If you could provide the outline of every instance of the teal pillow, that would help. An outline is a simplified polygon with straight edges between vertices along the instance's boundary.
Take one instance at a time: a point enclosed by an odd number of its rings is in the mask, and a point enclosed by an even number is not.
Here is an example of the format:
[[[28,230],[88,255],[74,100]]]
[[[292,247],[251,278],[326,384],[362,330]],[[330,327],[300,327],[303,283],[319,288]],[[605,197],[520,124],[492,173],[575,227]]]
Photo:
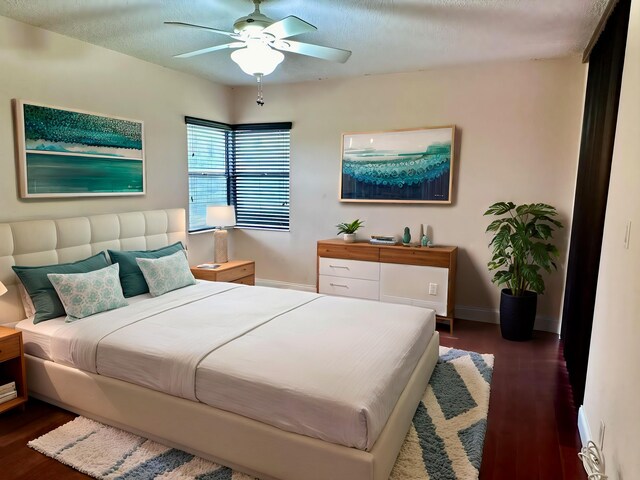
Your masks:
[[[65,310],[52,284],[47,275],[51,273],[84,273],[107,267],[109,263],[104,252],[101,252],[93,256],[78,262],[34,267],[20,266],[13,266],[12,268],[21,281],[27,292],[31,298],[36,311],[33,322],[35,324],[65,315]]]
[[[155,250],[139,251],[118,251],[108,250],[109,255],[113,263],[118,263],[120,267],[120,280],[125,297],[131,297],[149,292],[149,288],[139,267],[135,260],[138,258],[160,258],[184,250],[183,244],[180,241],[172,245]]]
[[[56,273],[48,274],[49,279],[58,294],[67,314],[67,322],[87,317],[94,314],[127,306],[128,302],[124,298],[119,278],[119,264],[114,264],[101,269],[86,273],[60,274]]]
[[[181,252],[176,252],[174,254],[156,259],[137,258],[137,262],[148,285],[150,294],[155,297],[171,291],[191,285],[196,283],[195,279],[190,270],[188,262],[185,255]]]

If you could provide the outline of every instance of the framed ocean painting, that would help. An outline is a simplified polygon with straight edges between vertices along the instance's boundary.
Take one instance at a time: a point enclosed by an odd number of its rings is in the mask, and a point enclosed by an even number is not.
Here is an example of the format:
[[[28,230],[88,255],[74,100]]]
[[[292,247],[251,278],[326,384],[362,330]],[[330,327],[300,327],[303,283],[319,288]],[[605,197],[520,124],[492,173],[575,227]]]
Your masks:
[[[343,133],[340,187],[340,200],[345,202],[441,203],[451,204],[453,161],[454,163],[455,126],[439,127],[379,132]]]
[[[144,122],[93,113],[15,100],[15,120],[18,151],[18,165],[21,198],[138,195],[145,194]]]

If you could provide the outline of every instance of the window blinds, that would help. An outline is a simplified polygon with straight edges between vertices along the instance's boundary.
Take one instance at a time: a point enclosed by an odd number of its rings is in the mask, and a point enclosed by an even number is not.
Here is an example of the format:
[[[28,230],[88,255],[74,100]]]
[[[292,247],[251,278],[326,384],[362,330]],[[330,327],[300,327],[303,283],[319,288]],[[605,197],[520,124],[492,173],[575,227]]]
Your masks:
[[[228,200],[227,149],[228,151],[229,131],[191,124],[187,124],[188,152],[189,200],[189,232],[210,229],[206,224],[206,209],[208,205],[226,204]]]
[[[290,163],[290,130],[281,128],[253,130],[239,126],[233,131],[234,138],[231,165],[234,201],[236,207],[237,223],[238,227],[265,228],[275,230],[289,230],[289,199],[290,187],[289,183]]]
[[[234,204],[236,208],[237,227],[256,228],[275,230],[289,230],[289,199],[290,123],[237,125],[233,126],[187,117],[190,207],[189,232],[209,229],[205,222],[207,205]]]

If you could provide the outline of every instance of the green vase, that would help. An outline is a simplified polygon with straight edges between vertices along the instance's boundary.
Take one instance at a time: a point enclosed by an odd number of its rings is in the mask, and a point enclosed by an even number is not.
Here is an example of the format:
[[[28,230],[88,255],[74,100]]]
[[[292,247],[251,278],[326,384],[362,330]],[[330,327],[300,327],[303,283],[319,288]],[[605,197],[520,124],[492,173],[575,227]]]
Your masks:
[[[411,241],[411,235],[409,227],[405,227],[404,229],[404,233],[402,239],[403,244],[405,245],[409,245]]]

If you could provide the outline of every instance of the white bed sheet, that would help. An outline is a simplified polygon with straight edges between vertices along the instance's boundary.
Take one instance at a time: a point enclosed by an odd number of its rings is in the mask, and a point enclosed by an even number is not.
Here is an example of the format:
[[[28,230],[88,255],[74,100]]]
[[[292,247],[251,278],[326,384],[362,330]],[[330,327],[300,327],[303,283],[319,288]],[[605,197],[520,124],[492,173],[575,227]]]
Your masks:
[[[144,297],[121,309],[103,313],[71,323],[65,323],[60,319],[20,327],[53,361],[195,400],[294,432],[361,449],[369,449],[374,443],[434,332],[435,316],[432,310],[408,306],[324,296],[305,292],[211,282],[197,284],[156,298]],[[47,335],[49,339],[47,348],[39,341]]]
[[[204,403],[274,425],[285,430],[364,450],[370,450],[382,430],[435,330],[435,313],[431,310],[407,306],[327,296],[288,312],[214,351],[201,362],[196,373],[197,398]]]
[[[24,348],[25,353],[34,356],[47,360],[53,360],[51,353],[51,342],[57,331],[66,324],[66,316],[62,316],[36,324],[33,323],[33,317],[28,318],[21,321],[16,324],[15,328],[22,331]],[[145,294],[132,297],[127,299],[130,306],[152,298],[150,294]],[[120,314],[126,315],[126,306],[124,311],[120,310]]]

